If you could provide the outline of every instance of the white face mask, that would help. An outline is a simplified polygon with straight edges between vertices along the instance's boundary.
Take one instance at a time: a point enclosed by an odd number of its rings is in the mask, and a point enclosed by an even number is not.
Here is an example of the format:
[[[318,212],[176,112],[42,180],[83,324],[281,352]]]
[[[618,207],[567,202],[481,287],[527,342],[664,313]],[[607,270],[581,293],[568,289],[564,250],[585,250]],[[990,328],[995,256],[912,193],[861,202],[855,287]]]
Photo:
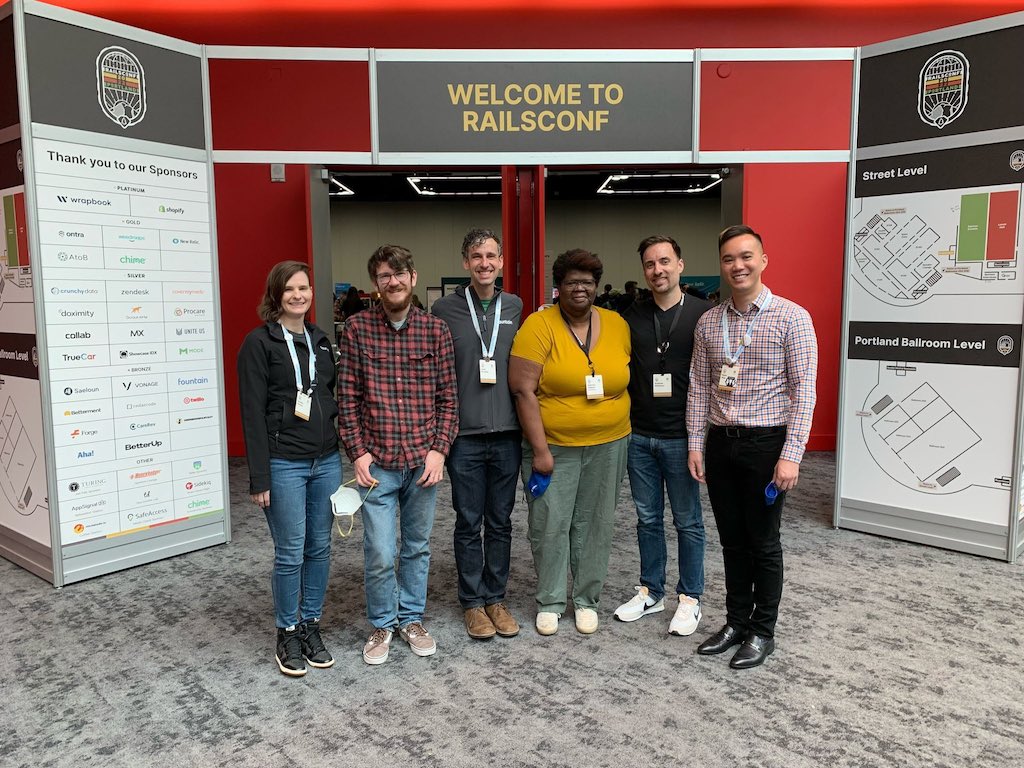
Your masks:
[[[362,497],[355,488],[347,487],[353,480],[337,488],[336,492],[330,496],[333,514],[339,534],[344,538],[351,534],[354,524],[354,517],[366,498],[375,486],[370,487]],[[349,523],[347,532],[342,532],[341,521],[347,517]]]

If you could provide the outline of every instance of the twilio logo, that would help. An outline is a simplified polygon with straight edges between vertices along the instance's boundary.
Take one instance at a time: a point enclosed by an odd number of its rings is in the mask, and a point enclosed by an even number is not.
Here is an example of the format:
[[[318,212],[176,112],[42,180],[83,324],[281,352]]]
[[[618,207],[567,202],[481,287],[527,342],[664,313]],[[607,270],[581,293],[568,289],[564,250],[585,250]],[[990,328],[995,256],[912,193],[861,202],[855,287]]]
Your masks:
[[[187,405],[193,403],[201,403],[206,401],[205,397],[200,396],[192,397],[187,396],[183,398],[183,403]]]

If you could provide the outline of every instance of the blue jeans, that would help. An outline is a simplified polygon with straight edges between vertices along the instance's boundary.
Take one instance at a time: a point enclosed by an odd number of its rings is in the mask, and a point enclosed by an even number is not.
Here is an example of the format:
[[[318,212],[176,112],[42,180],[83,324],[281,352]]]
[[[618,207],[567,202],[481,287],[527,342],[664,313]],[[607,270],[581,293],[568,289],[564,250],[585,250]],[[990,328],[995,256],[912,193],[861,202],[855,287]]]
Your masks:
[[[275,547],[275,555],[272,582],[276,627],[286,628],[307,620],[320,618],[329,575],[333,515],[329,498],[338,488],[342,480],[340,453],[333,451],[317,459],[292,460],[279,458],[270,458],[270,505],[265,512]]]
[[[705,537],[698,483],[690,474],[687,465],[687,442],[685,438],[673,439],[653,438],[632,433],[628,449],[628,473],[637,514],[637,534],[641,565],[640,583],[648,588],[650,596],[657,600],[664,596],[666,576],[667,549],[664,527],[664,498],[666,489],[677,534],[679,575],[676,593],[699,599],[704,590],[704,569]]]
[[[378,483],[368,494],[363,504],[364,544],[364,582],[368,619],[375,628],[392,629],[422,620],[425,609],[430,556],[429,540],[434,519],[437,485],[425,489],[415,484],[423,473],[423,466],[402,470],[388,470],[373,464],[369,470]],[[396,541],[400,527],[401,538],[400,552]],[[399,561],[396,575],[396,555]]]
[[[452,488],[452,500],[456,515],[454,535],[454,551],[458,574],[458,598],[463,609],[485,606],[504,601],[509,572],[512,527],[511,518],[518,481],[521,457],[521,436],[518,430],[487,434],[460,436],[453,442],[447,462]]]

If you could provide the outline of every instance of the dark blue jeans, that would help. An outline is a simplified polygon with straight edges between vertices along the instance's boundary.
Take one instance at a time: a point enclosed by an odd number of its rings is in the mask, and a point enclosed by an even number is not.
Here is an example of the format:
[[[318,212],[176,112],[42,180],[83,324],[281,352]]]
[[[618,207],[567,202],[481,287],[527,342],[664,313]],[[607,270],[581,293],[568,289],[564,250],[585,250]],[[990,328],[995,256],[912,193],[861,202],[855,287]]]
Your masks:
[[[727,623],[742,632],[750,632],[773,638],[783,587],[783,554],[780,536],[780,523],[786,494],[781,492],[771,506],[765,504],[765,487],[771,480],[786,437],[784,428],[769,434],[730,434],[731,429],[710,427],[706,441],[705,460],[706,483],[722,546],[725,571]]]
[[[450,450],[447,463],[452,489],[452,498],[456,516],[454,535],[454,551],[458,574],[458,598],[464,610],[504,601],[509,572],[512,526],[511,522],[521,458],[521,434],[516,431],[457,437]]]
[[[630,437],[628,452],[628,472],[632,494],[637,513],[637,534],[640,556],[640,583],[648,588],[650,596],[657,601],[665,595],[667,548],[664,523],[666,491],[670,503],[677,540],[679,579],[675,587],[675,593],[699,599],[704,591],[704,569],[705,537],[698,483],[690,474],[687,465],[687,438],[668,439],[654,438],[633,433]]]

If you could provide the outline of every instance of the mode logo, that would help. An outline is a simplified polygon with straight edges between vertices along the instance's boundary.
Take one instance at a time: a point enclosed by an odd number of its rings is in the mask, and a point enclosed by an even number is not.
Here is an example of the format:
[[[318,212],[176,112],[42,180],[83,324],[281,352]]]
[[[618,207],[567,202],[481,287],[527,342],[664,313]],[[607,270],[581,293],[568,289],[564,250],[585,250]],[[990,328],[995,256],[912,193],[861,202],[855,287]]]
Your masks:
[[[200,354],[204,352],[204,348],[190,347],[179,347],[178,352],[179,356],[184,356]]]

